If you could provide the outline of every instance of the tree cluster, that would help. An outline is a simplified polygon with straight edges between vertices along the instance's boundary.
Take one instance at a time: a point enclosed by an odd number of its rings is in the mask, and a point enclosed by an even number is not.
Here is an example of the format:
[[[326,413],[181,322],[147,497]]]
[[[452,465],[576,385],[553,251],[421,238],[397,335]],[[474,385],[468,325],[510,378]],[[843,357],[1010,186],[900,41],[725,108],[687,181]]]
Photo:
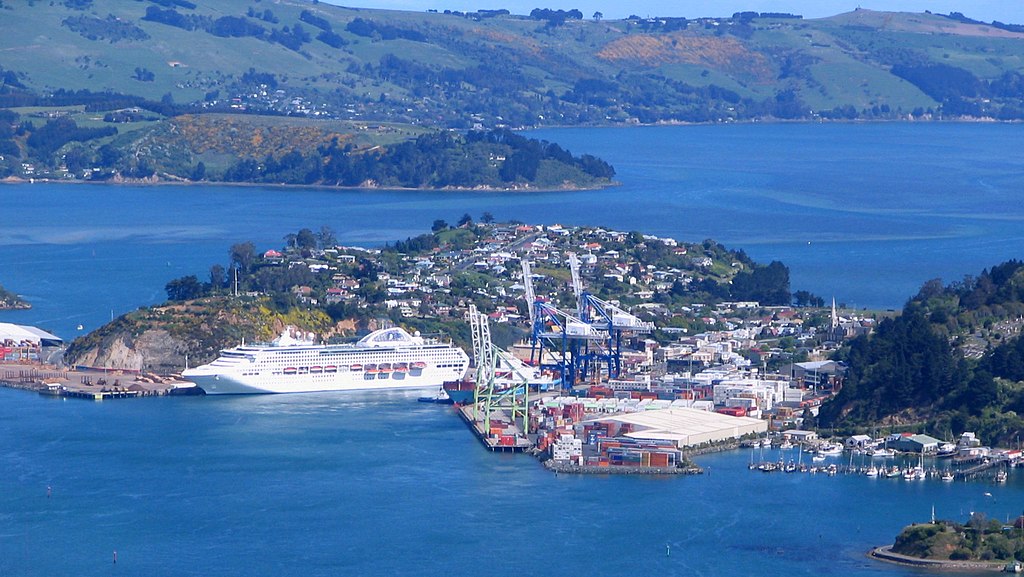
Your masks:
[[[397,144],[385,150],[363,151],[335,141],[309,154],[294,150],[278,158],[268,156],[260,162],[255,159],[243,159],[229,168],[223,177],[227,181],[250,182],[277,182],[355,186],[371,182],[389,186],[442,188],[449,186],[467,187],[517,182],[533,182],[543,162],[553,162],[574,168],[593,179],[610,179],[614,174],[614,169],[604,161],[588,155],[577,158],[555,144],[525,138],[506,130],[489,132],[472,132],[464,136],[448,133],[433,133],[420,136],[416,140]],[[504,161],[491,160],[499,155],[505,155]]]
[[[332,26],[329,21],[307,10],[303,10],[300,14],[300,20],[324,31],[332,32]]]
[[[563,25],[568,20],[583,20],[583,13],[577,9],[566,10],[558,9],[557,10],[536,8],[530,12],[530,18],[537,20],[545,21],[549,27],[555,27]]]
[[[782,305],[788,305],[793,301],[790,291],[789,268],[779,261],[773,261],[769,265],[756,267],[749,271],[743,271],[734,276],[730,291],[733,300],[748,301],[756,301],[763,305],[773,306]]]
[[[142,41],[150,38],[149,34],[131,22],[117,17],[111,13],[105,18],[83,15],[65,18],[61,24],[73,31],[90,40],[107,40],[111,43],[122,41]]]
[[[359,36],[370,38],[378,38],[382,40],[388,40],[403,39],[421,42],[427,41],[424,34],[416,30],[407,29],[395,26],[357,17],[351,21],[346,26],[346,31]]]
[[[73,141],[85,141],[117,134],[117,129],[113,127],[91,128],[78,127],[76,122],[69,118],[59,118],[46,121],[45,125],[31,130],[26,142],[38,156],[48,157],[66,144]]]

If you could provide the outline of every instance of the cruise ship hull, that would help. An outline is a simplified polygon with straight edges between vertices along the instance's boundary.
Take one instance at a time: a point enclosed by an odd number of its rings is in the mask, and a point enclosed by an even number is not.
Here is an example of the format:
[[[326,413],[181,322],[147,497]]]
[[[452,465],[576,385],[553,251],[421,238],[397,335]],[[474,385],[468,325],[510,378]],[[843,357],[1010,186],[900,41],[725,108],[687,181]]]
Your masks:
[[[396,390],[437,389],[443,382],[461,378],[468,367],[468,358],[462,349],[447,344],[424,344],[419,337],[413,337],[400,329],[394,328],[373,332],[355,345],[240,346],[222,351],[220,357],[211,363],[183,371],[183,377],[211,395],[226,394],[296,393],[303,392]]]
[[[443,380],[451,377],[411,377],[398,381],[389,379],[385,380],[377,379],[372,380],[360,379],[312,379],[308,378],[298,379],[299,375],[287,378],[283,375],[274,379],[257,379],[246,381],[237,376],[220,374],[202,375],[192,373],[184,376],[204,390],[208,395],[223,394],[258,394],[337,391],[402,390],[436,389]]]

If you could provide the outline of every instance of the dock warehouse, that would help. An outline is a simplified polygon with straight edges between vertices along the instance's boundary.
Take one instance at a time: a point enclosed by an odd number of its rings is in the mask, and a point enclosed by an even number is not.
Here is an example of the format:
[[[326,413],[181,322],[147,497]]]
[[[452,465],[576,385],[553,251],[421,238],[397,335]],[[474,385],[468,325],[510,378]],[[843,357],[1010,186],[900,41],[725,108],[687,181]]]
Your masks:
[[[41,347],[60,346],[64,343],[59,337],[35,327],[11,324],[12,323],[0,323],[0,344],[5,343],[12,343],[8,346],[32,346]]]
[[[760,434],[767,431],[768,423],[764,420],[747,417],[735,417],[696,409],[680,407],[614,415],[590,420],[585,422],[613,422],[622,425],[630,425],[633,430],[623,436],[639,439],[660,440],[671,440],[680,448],[737,438],[750,434]]]

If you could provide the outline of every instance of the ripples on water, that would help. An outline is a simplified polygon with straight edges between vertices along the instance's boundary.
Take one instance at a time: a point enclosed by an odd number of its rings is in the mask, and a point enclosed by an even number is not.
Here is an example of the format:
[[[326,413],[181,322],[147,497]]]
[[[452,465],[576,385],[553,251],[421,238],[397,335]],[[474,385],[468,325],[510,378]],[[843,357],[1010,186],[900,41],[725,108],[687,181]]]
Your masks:
[[[448,407],[417,403],[412,395],[323,394],[238,397],[155,398],[103,403],[54,400],[0,388],[0,575],[108,575],[112,550],[118,550],[118,570],[134,574],[219,575],[480,575],[482,564],[525,574],[652,575],[913,575],[912,571],[870,562],[862,556],[868,547],[890,541],[905,523],[928,519],[933,504],[939,516],[963,519],[972,511],[985,511],[998,518],[1018,515],[1024,480],[1014,471],[1007,485],[902,481],[848,476],[766,474],[748,471],[749,452],[743,451],[700,457],[707,474],[694,477],[587,477],[549,474],[531,456],[488,454]]]
[[[759,261],[781,260],[791,267],[793,290],[804,289],[859,307],[899,308],[928,279],[940,277],[949,282],[1011,258],[1022,258],[1024,239],[1019,224],[1024,218],[1024,158],[1007,154],[1020,148],[1019,127],[1014,125],[938,124],[814,125],[809,124],[546,130],[531,134],[557,142],[575,152],[599,155],[615,165],[623,185],[599,191],[549,192],[354,191],[225,187],[159,187],[36,185],[0,186],[0,248],[0,283],[32,298],[36,310],[5,314],[5,321],[41,324],[69,338],[84,316],[87,331],[132,308],[161,301],[166,281],[192,273],[204,279],[212,263],[227,263],[229,245],[252,239],[260,250],[282,246],[287,233],[329,225],[344,244],[374,246],[426,232],[436,218],[456,222],[464,213],[547,224],[592,225],[645,232],[697,243],[708,237],[746,251]]]
[[[415,403],[414,393],[150,399],[95,404],[42,398],[0,389],[0,575],[105,575],[111,572],[111,552],[118,550],[118,571],[142,575],[476,575],[487,572],[535,575],[910,575],[914,572],[865,560],[866,548],[890,541],[907,522],[928,519],[933,504],[940,516],[962,519],[975,510],[1001,518],[1019,515],[1022,479],[1015,472],[1006,486],[799,475],[769,475],[747,472],[745,452],[701,457],[710,474],[686,478],[552,476],[528,456],[489,455],[446,408]],[[546,131],[537,134],[574,150],[603,156],[616,166],[624,185],[600,191],[564,193],[489,193],[248,189],[229,187],[78,187],[42,184],[0,187],[0,283],[32,299],[35,309],[1,314],[0,321],[39,324],[71,339],[79,322],[89,331],[116,314],[162,300],[165,282],[190,273],[204,278],[212,262],[226,263],[229,245],[252,239],[260,250],[281,246],[285,234],[329,224],[343,243],[373,245],[426,232],[436,217],[454,222],[464,213],[541,223],[591,224],[698,241],[712,237],[764,261],[780,258],[793,269],[793,285],[855,305],[897,307],[930,277],[952,280],[1022,254],[1024,159],[1006,155],[1020,148],[1017,125],[797,125]]]

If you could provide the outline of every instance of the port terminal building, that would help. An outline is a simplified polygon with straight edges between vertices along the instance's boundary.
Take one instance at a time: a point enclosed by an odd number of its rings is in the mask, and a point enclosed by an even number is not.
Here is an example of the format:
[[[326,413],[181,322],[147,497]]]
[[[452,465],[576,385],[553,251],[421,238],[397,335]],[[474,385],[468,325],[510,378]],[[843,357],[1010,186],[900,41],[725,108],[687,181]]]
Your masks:
[[[768,423],[764,420],[747,417],[726,415],[687,407],[675,407],[670,408],[604,416],[584,422],[612,424],[630,430],[624,436],[640,440],[661,441],[672,441],[679,449],[733,439],[737,439],[746,435],[760,435],[767,431]]]
[[[0,323],[0,361],[38,360],[40,351],[45,347],[59,347],[63,345],[63,340],[50,333],[35,327],[5,323]]]

